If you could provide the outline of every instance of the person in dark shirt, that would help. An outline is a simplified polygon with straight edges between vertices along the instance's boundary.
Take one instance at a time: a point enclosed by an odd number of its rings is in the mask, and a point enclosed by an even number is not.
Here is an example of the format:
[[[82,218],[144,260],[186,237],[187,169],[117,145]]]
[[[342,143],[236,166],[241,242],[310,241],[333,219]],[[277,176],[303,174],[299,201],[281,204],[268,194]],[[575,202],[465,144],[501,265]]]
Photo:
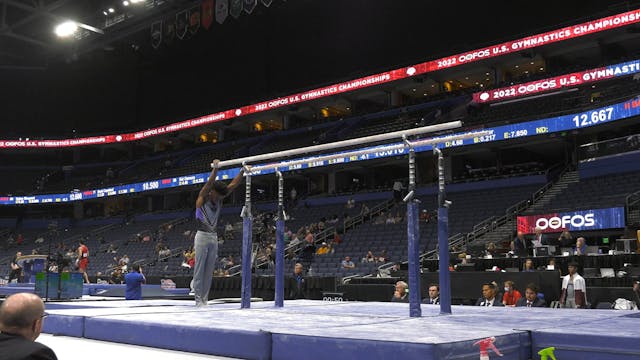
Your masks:
[[[22,257],[22,252],[17,252],[15,256],[12,260],[10,264],[11,270],[9,277],[8,282],[10,282],[14,279],[17,279],[18,282],[20,282],[20,276],[22,271],[22,267],[18,264],[18,258]]]
[[[44,311],[44,304],[41,298],[32,293],[18,293],[8,296],[5,301],[0,305],[0,357],[4,360],[25,360],[29,359],[48,360],[57,360],[57,357],[53,350],[45,345],[35,341],[41,333],[44,319],[47,315]]]
[[[300,263],[296,263],[294,267],[294,272],[289,280],[289,284],[288,288],[289,290],[287,299],[306,299],[306,283],[304,278],[303,265]]]

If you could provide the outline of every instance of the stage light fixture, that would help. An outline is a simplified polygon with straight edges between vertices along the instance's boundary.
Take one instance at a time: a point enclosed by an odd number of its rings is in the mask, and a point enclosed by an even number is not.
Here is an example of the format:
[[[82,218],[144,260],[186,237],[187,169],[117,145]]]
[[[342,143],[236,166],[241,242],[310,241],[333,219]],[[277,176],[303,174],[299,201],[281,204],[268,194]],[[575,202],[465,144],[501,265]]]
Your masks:
[[[62,37],[67,37],[74,34],[77,30],[78,26],[75,22],[71,21],[67,21],[65,22],[60,24],[55,28],[55,32],[57,36]]]
[[[122,2],[123,6],[128,6],[130,4],[129,1],[125,0]]]
[[[114,13],[115,11],[115,9],[113,8],[109,8],[108,11],[110,13]]]
[[[103,14],[106,16],[108,16],[108,12],[107,11],[103,11]]]

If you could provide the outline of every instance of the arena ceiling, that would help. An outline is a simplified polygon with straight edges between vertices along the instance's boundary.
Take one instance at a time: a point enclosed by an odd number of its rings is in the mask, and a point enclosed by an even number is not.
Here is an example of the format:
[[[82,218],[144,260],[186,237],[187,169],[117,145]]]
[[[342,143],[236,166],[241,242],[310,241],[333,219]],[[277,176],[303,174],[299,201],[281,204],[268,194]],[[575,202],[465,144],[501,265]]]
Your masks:
[[[71,61],[94,50],[111,50],[114,44],[124,41],[148,28],[152,22],[173,17],[178,11],[201,4],[202,1],[183,0],[140,1],[132,0],[127,2],[127,6],[123,6],[123,1],[99,0],[0,0],[0,69],[37,70],[45,69],[51,62],[64,61]],[[80,28],[76,35],[68,39],[59,38],[53,31],[58,24],[71,20],[87,26]],[[113,8],[113,13],[108,11]]]
[[[431,3],[420,0],[392,0],[371,2],[367,0],[257,0],[257,7],[251,14],[244,12],[237,18],[229,16],[223,24],[214,23],[209,31],[200,30],[191,39],[153,48],[151,33],[152,23],[174,21],[178,12],[200,6],[203,0],[147,0],[125,7],[120,0],[0,0],[0,75],[4,83],[0,90],[0,104],[6,115],[0,125],[0,133],[11,137],[31,135],[36,128],[41,136],[70,137],[69,128],[84,134],[98,134],[125,129],[137,130],[178,121],[354,78],[464,51],[594,18],[639,8],[640,1],[611,2],[593,1],[538,1],[527,9],[514,9],[510,1],[495,1],[490,3],[448,2]],[[497,61],[503,66],[529,65],[538,67],[537,59],[564,53],[567,59],[593,56],[611,41],[616,42],[620,53],[639,51],[637,27],[628,27],[623,30],[609,32],[606,39],[592,36],[572,42],[572,52],[563,44],[529,52],[510,55],[469,67],[461,67],[393,84],[396,89],[410,96],[424,96],[439,82],[452,81],[459,86],[467,86],[483,80],[483,65],[488,73]],[[73,38],[61,39],[52,30],[63,20],[72,20],[86,25]],[[384,97],[389,88],[344,95],[347,103],[352,99]],[[297,112],[306,113],[303,106]]]

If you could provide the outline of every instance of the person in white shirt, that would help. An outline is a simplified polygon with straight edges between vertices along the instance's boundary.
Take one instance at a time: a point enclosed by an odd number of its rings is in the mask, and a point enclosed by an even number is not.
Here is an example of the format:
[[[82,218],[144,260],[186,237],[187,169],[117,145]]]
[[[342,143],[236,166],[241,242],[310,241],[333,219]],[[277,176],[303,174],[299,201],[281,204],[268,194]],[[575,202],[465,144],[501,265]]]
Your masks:
[[[568,264],[568,275],[563,277],[560,304],[565,308],[586,308],[586,284],[584,278],[578,274],[578,265],[575,261]]]

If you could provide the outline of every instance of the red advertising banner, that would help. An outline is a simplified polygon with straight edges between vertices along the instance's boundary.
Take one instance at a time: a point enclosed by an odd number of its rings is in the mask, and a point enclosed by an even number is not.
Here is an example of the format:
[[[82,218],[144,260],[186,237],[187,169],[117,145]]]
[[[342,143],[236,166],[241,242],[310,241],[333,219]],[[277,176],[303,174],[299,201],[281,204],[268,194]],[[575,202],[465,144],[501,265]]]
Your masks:
[[[245,115],[269,110],[285,106],[374,86],[422,74],[482,60],[575,38],[624,26],[640,22],[640,9],[615,15],[508,42],[450,56],[357,79],[275,99],[222,112],[138,132],[121,134],[90,137],[78,139],[44,140],[0,140],[0,148],[35,148],[68,147],[133,141],[225,120]],[[242,0],[233,1],[242,5]]]

